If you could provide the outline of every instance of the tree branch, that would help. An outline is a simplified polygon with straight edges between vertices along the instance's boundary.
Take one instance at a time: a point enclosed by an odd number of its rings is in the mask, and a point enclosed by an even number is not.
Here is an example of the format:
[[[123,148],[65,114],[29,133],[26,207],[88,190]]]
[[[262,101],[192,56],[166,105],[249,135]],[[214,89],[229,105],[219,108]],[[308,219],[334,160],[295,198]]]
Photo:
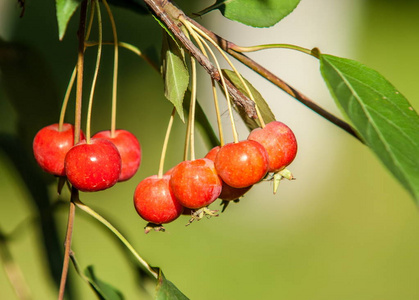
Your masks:
[[[189,17],[186,17],[188,21],[198,27],[217,43],[223,50],[263,77],[268,80],[288,94],[329,121],[347,132],[362,142],[351,126],[347,123],[329,112],[318,105],[312,100],[300,92],[268,70],[238,50],[239,47],[235,44],[223,38],[204,27]]]
[[[347,132],[362,142],[362,141],[350,125],[321,107],[312,100],[288,84],[268,70],[239,51],[237,45],[219,36],[198,23],[184,14],[184,12],[172,4],[170,0],[143,0],[156,15],[168,28],[190,53],[204,68],[214,80],[220,82],[220,75],[218,71],[193,43],[186,37],[181,28],[183,26],[179,19],[181,16],[199,28],[221,47],[225,51],[251,69],[280,88],[291,96],[329,121]],[[235,104],[245,109],[246,113],[252,118],[256,118],[256,113],[254,103],[234,87],[231,82],[227,80],[227,88],[232,97]]]
[[[193,43],[184,33],[182,30],[183,25],[179,20],[180,15],[187,18],[183,11],[176,7],[169,0],[144,0],[156,17],[163,22],[172,33],[207,72],[211,77],[218,82],[220,82],[221,78],[218,70],[210,61]],[[236,105],[244,109],[250,118],[257,118],[254,102],[247,97],[236,88],[230,81],[226,79],[226,83],[228,91]]]

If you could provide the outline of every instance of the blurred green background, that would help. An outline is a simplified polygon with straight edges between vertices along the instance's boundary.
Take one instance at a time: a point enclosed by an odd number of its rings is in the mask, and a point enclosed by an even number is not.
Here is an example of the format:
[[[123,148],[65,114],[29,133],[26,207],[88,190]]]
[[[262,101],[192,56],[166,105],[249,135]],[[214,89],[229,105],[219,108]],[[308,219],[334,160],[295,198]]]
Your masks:
[[[167,225],[167,233],[143,233],[144,222],[133,209],[132,193],[140,180],[157,172],[160,153],[171,107],[164,95],[160,76],[143,61],[121,48],[118,90],[118,127],[128,129],[137,136],[143,146],[143,162],[134,178],[109,190],[93,194],[82,193],[81,199],[108,219],[123,232],[138,251],[151,265],[161,267],[168,278],[191,299],[358,299],[362,300],[419,299],[419,218],[416,206],[410,196],[394,179],[369,150],[353,138],[276,90],[280,104],[276,103],[274,113],[293,128],[299,143],[299,154],[290,168],[298,179],[291,182],[282,182],[278,193],[273,197],[271,183],[258,184],[239,204],[232,203],[220,217],[201,221],[185,228],[187,216]],[[39,128],[58,121],[60,104],[76,59],[76,35],[77,17],[73,19],[63,42],[58,41],[54,1],[28,1],[24,17],[20,19],[17,4],[5,4],[14,1],[0,0],[2,39],[19,45],[25,54],[18,68],[7,63],[13,61],[13,53],[2,42],[0,84],[0,135],[3,149],[12,148],[13,163],[7,151],[0,151],[0,233],[13,233],[7,243],[16,262],[21,269],[34,299],[55,299],[57,292],[48,269],[39,220],[34,218],[49,205],[39,200],[45,195],[56,201],[56,182],[41,172],[32,173],[33,159],[30,150],[31,139]],[[351,41],[346,53],[380,72],[396,86],[415,107],[419,108],[419,61],[417,57],[419,42],[419,2],[412,1],[344,1],[344,10],[334,1],[321,1],[312,13],[320,15],[319,22],[326,23],[324,32],[311,33],[303,11],[308,0],[303,0],[297,10],[282,22],[301,25],[297,34],[314,42],[324,36],[332,36],[333,42],[301,46],[320,46],[324,52],[340,55],[338,46]],[[123,292],[126,299],[149,299],[148,293],[139,287],[140,279],[113,236],[97,222],[77,209],[72,247],[82,268],[93,265],[99,277]],[[113,8],[120,40],[131,43],[142,49],[160,45],[160,28],[153,19],[119,8]],[[112,47],[105,47],[93,112],[93,132],[109,128],[113,60]],[[176,119],[166,162],[167,170],[181,160],[183,151],[184,125]],[[70,267],[70,282],[75,299],[95,299],[94,294]],[[59,205],[54,210],[57,232],[61,247],[67,220],[67,205]],[[17,299],[3,269],[0,273],[0,299]],[[210,16],[202,18],[207,26],[235,41],[235,33],[213,22]],[[180,7],[188,7],[187,12],[200,10],[213,1],[178,1]],[[203,84],[197,94],[211,115],[210,90]],[[350,33],[326,21],[343,18],[350,14]],[[96,52],[90,49],[87,53],[86,87],[88,86]],[[331,98],[322,98],[318,102],[337,113]],[[282,35],[264,42],[291,42],[295,34],[288,41]],[[105,21],[105,39],[111,39],[110,25]],[[197,153],[203,156],[208,149],[200,142]],[[249,30],[263,38],[265,29]],[[29,177],[34,186],[28,186],[21,174]],[[51,182],[46,191],[38,182]],[[233,24],[245,32],[248,26]],[[29,82],[19,81],[23,73]],[[73,122],[71,108],[67,120]],[[218,201],[210,207],[218,210]],[[35,205],[34,194],[39,198]],[[38,89],[30,87],[35,82]]]

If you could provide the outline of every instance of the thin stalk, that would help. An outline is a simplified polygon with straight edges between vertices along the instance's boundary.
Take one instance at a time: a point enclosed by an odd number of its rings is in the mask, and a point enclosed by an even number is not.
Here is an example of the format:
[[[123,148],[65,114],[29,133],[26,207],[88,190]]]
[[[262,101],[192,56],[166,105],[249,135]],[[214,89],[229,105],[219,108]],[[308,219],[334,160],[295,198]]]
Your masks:
[[[220,75],[223,88],[225,93],[225,98],[226,96],[228,110],[233,133],[233,138],[236,143],[238,142],[238,136],[236,128],[232,109],[231,104],[230,97],[227,88],[226,84],[225,79],[222,73],[221,68],[216,57],[214,53],[206,42],[198,35],[195,32],[189,25],[189,21],[184,23],[185,26],[190,32],[194,39],[199,40],[205,46],[211,55],[216,65]]]
[[[100,65],[102,48],[102,22],[100,9],[99,2],[95,0],[97,13],[98,23],[98,32],[99,42],[98,46],[96,63],[94,73],[91,89],[89,98],[87,115],[86,132],[86,143],[88,144],[90,143],[91,131],[91,121],[93,102],[94,94],[97,81],[98,74]]]
[[[84,211],[107,227],[114,235],[118,237],[121,241],[133,255],[137,260],[154,278],[158,279],[158,273],[139,255],[134,248],[128,241],[113,225],[100,215],[92,209],[81,202],[79,198],[78,198],[73,201],[77,207]]]
[[[233,49],[237,46],[235,44],[225,39],[204,27],[192,19],[184,15],[185,18],[191,23],[198,27],[203,31],[225,51],[232,56],[267,80],[271,82],[279,88],[324,118],[342,129],[360,141],[363,142],[358,136],[352,127],[347,123],[321,107],[311,99],[284,81],[252,59],[240,52]],[[311,50],[313,56],[318,57],[318,49]]]
[[[113,34],[114,44],[114,62],[113,79],[112,98],[111,121],[111,132],[110,136],[113,137],[115,136],[116,124],[117,98],[117,93],[118,71],[118,56],[119,58],[118,51],[118,40],[115,22],[114,19],[112,12],[106,0],[102,0],[105,6],[108,13],[111,24]]]
[[[221,146],[224,145],[224,140],[222,128],[221,117],[218,103],[218,99],[215,84],[215,80],[211,77],[211,81],[213,96],[216,113],[217,118],[217,122],[219,133],[220,142]],[[201,40],[194,35],[194,39],[198,45],[199,48],[204,55],[204,56],[208,58],[208,55],[206,50]],[[213,53],[212,52],[212,56],[215,57]]]
[[[217,125],[219,130],[220,146],[223,146],[224,144],[224,139],[222,127],[221,117],[218,100],[217,92],[215,83],[214,79],[211,78],[211,82],[213,95],[215,109],[216,111]]]
[[[78,198],[78,190],[72,187],[72,199],[70,202],[70,204],[68,216],[67,229],[65,241],[65,252],[61,277],[59,293],[58,299],[60,300],[64,299],[65,287],[67,279],[68,274],[69,258],[71,247],[72,236],[74,224],[75,212],[75,206],[73,202],[74,198]]]
[[[314,54],[311,49],[309,49],[295,45],[289,44],[277,43],[279,44],[269,44],[250,46],[242,46],[234,45],[231,49],[238,52],[253,52],[262,50],[273,49],[290,49],[298,51],[316,57]]]
[[[70,78],[69,84],[68,84],[63,102],[60,114],[59,122],[59,126],[58,131],[62,131],[62,126],[64,122],[65,115],[68,104],[69,98],[76,78],[77,68],[78,67],[75,67]]]
[[[164,165],[166,154],[168,143],[172,127],[176,111],[176,109],[174,106],[170,117],[169,122],[166,133],[163,145],[162,150],[160,161],[158,174],[158,178],[162,178],[163,174]]]
[[[84,52],[85,48],[84,44],[85,36],[85,26],[86,18],[87,2],[86,0],[82,2],[80,13],[80,18],[78,32],[78,36],[79,44],[78,48],[77,71],[76,98],[75,112],[74,139],[74,144],[78,143],[80,140],[82,105],[83,82],[84,66]]]
[[[83,81],[84,59],[84,52],[85,48],[84,44],[85,40],[85,29],[87,5],[87,1],[83,1],[81,4],[79,25],[78,32],[78,49],[77,72],[76,104],[75,115],[75,120],[74,143],[78,143],[80,139],[81,125],[81,115],[82,99]],[[72,236],[74,217],[74,205],[71,201],[68,215],[68,219],[64,257],[58,299],[61,300],[64,298],[65,287],[68,273],[69,255]],[[72,190],[72,195],[79,192],[76,189]]]
[[[202,37],[206,39],[208,41],[214,46],[227,62],[233,70],[238,77],[240,81],[244,87],[251,100],[255,103],[255,107],[257,115],[260,121],[262,128],[265,127],[265,124],[262,116],[255,101],[254,97],[250,89],[241,75],[237,70],[233,63],[231,61],[218,44],[213,41],[208,35],[193,24],[189,22],[183,18],[179,19],[184,23],[182,24],[187,24],[196,32]]]
[[[191,118],[191,130],[190,134],[191,152],[191,160],[195,160],[195,135],[194,137],[195,129],[195,120],[196,98],[196,63],[195,59],[191,56],[191,68],[192,72],[191,85],[191,97],[190,104],[191,112],[190,110]]]

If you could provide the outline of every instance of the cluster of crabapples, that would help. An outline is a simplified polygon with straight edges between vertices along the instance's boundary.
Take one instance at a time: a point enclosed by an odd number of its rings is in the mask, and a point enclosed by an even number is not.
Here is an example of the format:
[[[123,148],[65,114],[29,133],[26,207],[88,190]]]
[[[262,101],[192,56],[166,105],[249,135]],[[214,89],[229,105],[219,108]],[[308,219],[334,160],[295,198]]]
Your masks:
[[[204,158],[181,162],[161,176],[155,175],[146,178],[137,185],[134,194],[134,206],[139,215],[150,224],[146,227],[146,233],[152,228],[163,229],[162,225],[174,221],[183,213],[192,215],[195,220],[206,214],[213,214],[207,207],[218,198],[225,202],[239,199],[255,184],[262,180],[269,173],[277,173],[286,168],[295,158],[297,151],[297,142],[292,130],[282,122],[274,121],[261,128],[254,129],[246,140],[230,143],[212,148]],[[34,156],[41,168],[47,172],[60,177],[65,176],[72,186],[83,192],[93,192],[110,188],[118,182],[130,179],[138,170],[141,160],[141,147],[136,137],[127,130],[103,131],[97,133],[87,142],[82,131],[80,134],[80,141],[74,145],[74,126],[67,123],[61,124],[53,124],[42,128],[36,135],[33,142]]]
[[[137,139],[133,134],[126,130],[116,130],[112,133],[110,130],[98,132],[88,141],[85,138],[83,132],[80,132],[80,141],[74,145],[74,137],[75,133],[74,126],[68,123],[60,124],[52,124],[41,129],[36,135],[33,142],[33,151],[36,160],[43,170],[57,176],[66,176],[69,182],[76,188],[81,191],[90,192],[100,191],[112,187],[118,182],[128,180],[135,174],[139,167],[141,160],[141,146]]]
[[[291,129],[283,123],[274,121],[261,128],[255,129],[249,134],[248,139],[215,147],[203,158],[181,162],[161,176],[155,175],[149,177],[140,182],[136,188],[134,195],[134,205],[139,215],[145,220],[149,222],[146,232],[152,228],[157,229],[162,229],[161,224],[172,222],[183,213],[192,215],[190,222],[201,217],[206,214],[212,215],[215,213],[206,208],[218,198],[224,201],[231,201],[239,199],[255,184],[262,180],[269,173],[277,173],[286,168],[295,158],[297,151],[297,142]]]

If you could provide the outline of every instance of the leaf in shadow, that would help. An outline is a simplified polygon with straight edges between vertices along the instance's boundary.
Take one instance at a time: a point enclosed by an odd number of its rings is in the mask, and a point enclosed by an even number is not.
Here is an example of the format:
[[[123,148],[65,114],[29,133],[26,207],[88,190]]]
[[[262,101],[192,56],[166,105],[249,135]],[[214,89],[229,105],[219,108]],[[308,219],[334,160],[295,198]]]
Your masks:
[[[267,103],[257,89],[255,89],[251,83],[244,78],[243,79],[253,96],[261,114],[265,124],[275,121],[275,117]],[[230,70],[224,69],[222,71],[225,77],[229,79],[233,84],[235,86],[245,95],[250,98],[244,86],[239,78],[236,73]],[[238,106],[234,106],[234,107],[241,117],[248,128],[252,130],[256,128],[261,127],[261,125],[258,119],[253,119],[249,117],[247,113]]]
[[[190,299],[184,295],[172,282],[166,279],[161,269],[157,268],[155,269],[158,270],[159,275],[156,290],[156,300],[185,300]]]

